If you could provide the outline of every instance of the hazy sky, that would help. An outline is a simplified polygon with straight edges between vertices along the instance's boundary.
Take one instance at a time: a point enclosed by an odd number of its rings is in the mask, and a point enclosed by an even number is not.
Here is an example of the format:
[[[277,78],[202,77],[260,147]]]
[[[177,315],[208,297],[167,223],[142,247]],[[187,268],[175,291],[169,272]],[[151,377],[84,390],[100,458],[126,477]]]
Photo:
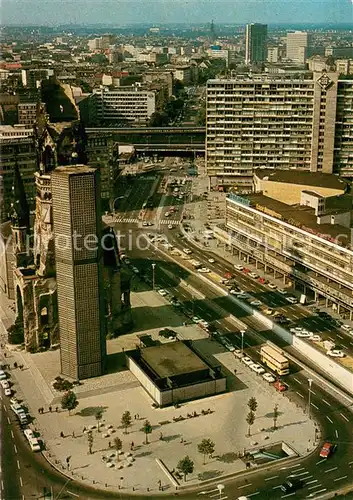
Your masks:
[[[49,0],[0,0],[0,18],[2,24],[29,24],[52,25],[65,23],[84,24],[107,23],[118,25],[129,23],[195,23],[206,22],[214,19],[215,23],[226,22],[232,24],[251,22],[282,23],[346,23],[353,22],[352,13],[352,0],[197,0]]]

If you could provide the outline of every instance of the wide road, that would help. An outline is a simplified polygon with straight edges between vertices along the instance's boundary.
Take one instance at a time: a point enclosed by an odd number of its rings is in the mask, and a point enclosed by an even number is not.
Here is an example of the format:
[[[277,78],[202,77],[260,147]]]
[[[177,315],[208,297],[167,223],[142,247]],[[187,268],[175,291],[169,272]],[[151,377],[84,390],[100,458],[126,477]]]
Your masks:
[[[353,459],[353,446],[352,437],[353,415],[347,406],[339,402],[321,387],[313,382],[311,394],[311,412],[320,424],[322,444],[326,440],[338,444],[336,453],[328,460],[320,460],[317,452],[306,458],[301,458],[293,469],[275,467],[257,474],[250,478],[234,481],[227,489],[227,494],[239,496],[243,493],[250,497],[259,495],[259,499],[266,498],[271,499],[287,497],[280,491],[279,486],[289,474],[295,474],[303,479],[305,487],[295,494],[296,498],[304,498],[340,488],[351,483]],[[144,251],[134,248],[129,255],[134,266],[138,267],[142,276],[147,276],[142,282],[152,283],[152,262],[157,263],[155,275],[156,286],[166,289],[171,296],[178,297],[181,303],[181,323],[185,318],[182,311],[187,311],[204,319],[216,326],[218,331],[222,331],[238,349],[241,345],[241,334],[229,317],[231,313],[246,323],[250,318],[245,315],[243,310],[233,305],[228,297],[220,297],[203,281],[190,273],[173,262],[168,262],[166,256],[153,248]],[[307,408],[309,395],[308,380],[311,376],[297,364],[291,364],[291,375],[285,378],[289,386],[288,396],[299,405]],[[259,360],[259,333],[265,339],[269,338],[270,333],[256,323],[251,323],[247,331],[244,345],[246,354],[255,359]],[[210,488],[204,495],[214,495],[214,489]],[[248,370],[239,360],[239,370]],[[220,351],[225,349],[219,344]]]

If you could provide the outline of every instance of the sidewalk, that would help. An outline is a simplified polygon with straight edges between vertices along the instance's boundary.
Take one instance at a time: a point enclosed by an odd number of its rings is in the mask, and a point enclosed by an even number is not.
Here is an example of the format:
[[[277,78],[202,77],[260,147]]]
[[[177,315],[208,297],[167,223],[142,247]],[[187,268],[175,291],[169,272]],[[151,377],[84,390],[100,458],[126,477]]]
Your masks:
[[[158,481],[164,486],[166,492],[174,491],[174,486],[157,461],[161,460],[169,471],[176,468],[178,460],[189,454],[195,463],[195,472],[189,477],[188,486],[196,485],[210,479],[220,479],[223,475],[245,470],[245,463],[237,456],[245,449],[283,440],[303,454],[313,447],[314,424],[296,406],[274,390],[221,347],[207,338],[205,332],[195,325],[183,327],[183,317],[176,313],[163,298],[153,291],[146,291],[141,283],[138,292],[131,295],[136,327],[132,333],[107,342],[108,352],[117,363],[122,351],[134,347],[139,333],[146,333],[161,341],[157,331],[168,325],[184,338],[192,338],[197,341],[198,348],[208,356],[214,356],[224,367],[229,378],[229,392],[218,396],[190,402],[177,409],[173,407],[155,410],[151,405],[151,399],[138,383],[131,373],[118,367],[102,377],[84,381],[83,385],[75,388],[80,404],[71,416],[60,408],[61,394],[54,391],[49,385],[59,373],[59,351],[50,351],[33,355],[19,351],[13,346],[8,359],[12,366],[14,361],[26,365],[24,370],[10,370],[19,397],[23,398],[35,420],[34,425],[42,436],[46,449],[43,453],[54,465],[73,478],[101,488],[115,491],[122,485],[123,491],[155,496],[160,493]],[[245,419],[247,399],[255,395],[259,406],[251,438],[246,437],[247,429]],[[211,438],[216,444],[215,456],[203,465],[201,456],[197,450],[197,444],[205,437]],[[211,414],[173,423],[173,417],[208,409],[213,410]],[[120,424],[121,415],[126,410],[130,410],[133,421],[126,436]],[[280,408],[279,429],[275,432],[271,431],[273,405],[277,402]],[[150,444],[144,444],[144,435],[141,428],[146,418],[152,423],[153,431],[149,438]],[[116,435],[123,441],[123,452],[118,462],[113,446]],[[84,429],[93,428],[93,455],[88,453],[87,435]],[[102,429],[98,433],[95,415],[98,410],[103,410]],[[43,415],[38,413],[40,406],[46,410]],[[69,471],[67,465],[67,457],[71,457]],[[60,438],[60,432],[64,433],[64,438]],[[234,369],[238,372],[235,378]]]

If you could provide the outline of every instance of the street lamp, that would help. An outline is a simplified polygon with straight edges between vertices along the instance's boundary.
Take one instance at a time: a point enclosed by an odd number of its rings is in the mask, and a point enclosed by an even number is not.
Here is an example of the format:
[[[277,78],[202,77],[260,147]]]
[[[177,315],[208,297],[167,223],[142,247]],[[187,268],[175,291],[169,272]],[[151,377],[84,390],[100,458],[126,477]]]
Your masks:
[[[125,198],[125,196],[118,196],[120,197],[116,197],[113,201],[112,206],[112,210],[111,210],[115,215],[115,205],[116,201],[120,199]]]
[[[245,330],[241,330],[241,352],[243,355],[244,341],[244,335],[246,331]]]
[[[154,263],[152,263],[152,290],[154,290],[155,286],[155,270],[156,264]]]
[[[311,388],[313,380],[309,378],[308,381],[309,386],[308,403],[308,415],[310,419],[311,402]]]
[[[225,487],[223,484],[219,484],[218,483],[217,488],[219,491],[219,499],[222,499],[222,493]]]

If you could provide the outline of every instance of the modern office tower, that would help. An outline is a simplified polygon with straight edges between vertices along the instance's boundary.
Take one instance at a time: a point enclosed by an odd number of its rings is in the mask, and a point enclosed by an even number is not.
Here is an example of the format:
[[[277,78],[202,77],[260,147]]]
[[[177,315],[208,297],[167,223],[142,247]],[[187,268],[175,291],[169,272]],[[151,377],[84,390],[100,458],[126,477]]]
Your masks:
[[[100,194],[99,171],[81,164],[56,168],[53,172],[51,179],[53,203],[53,215],[55,239],[55,251],[58,299],[58,311],[60,336],[61,370],[64,375],[77,379],[82,379],[102,375],[106,351],[105,336],[106,330],[105,326],[102,265],[103,261],[101,241]]]
[[[95,109],[96,118],[101,121],[109,121],[120,120],[137,124],[146,124],[151,116],[156,111],[156,94],[154,91],[144,90],[138,87],[125,87],[115,88],[111,90],[107,88],[94,89],[92,103]]]
[[[12,186],[15,164],[17,163],[24,183],[26,196],[31,208],[34,206],[35,192],[35,188],[33,176],[36,169],[36,159],[35,148],[33,138],[33,130],[24,126],[20,126],[0,125],[0,177],[2,177],[2,195],[0,198],[0,223],[9,219],[12,191]]]
[[[309,39],[308,32],[296,31],[287,33],[287,38],[286,43],[287,47],[286,56],[289,60],[300,63],[304,64],[308,55]]]
[[[282,75],[254,75],[250,78],[241,76],[227,80],[209,80],[207,84],[206,143],[206,164],[211,186],[236,186],[239,190],[248,191],[252,189],[252,173],[255,168],[266,167],[281,169],[296,169],[327,173],[340,172],[344,167],[346,177],[353,176],[352,134],[353,126],[352,108],[353,80],[338,80],[338,73],[313,73],[311,78],[297,79]]]
[[[246,27],[246,47],[245,64],[250,64],[262,62],[266,61],[267,55],[267,25],[261,24],[248,24]]]

